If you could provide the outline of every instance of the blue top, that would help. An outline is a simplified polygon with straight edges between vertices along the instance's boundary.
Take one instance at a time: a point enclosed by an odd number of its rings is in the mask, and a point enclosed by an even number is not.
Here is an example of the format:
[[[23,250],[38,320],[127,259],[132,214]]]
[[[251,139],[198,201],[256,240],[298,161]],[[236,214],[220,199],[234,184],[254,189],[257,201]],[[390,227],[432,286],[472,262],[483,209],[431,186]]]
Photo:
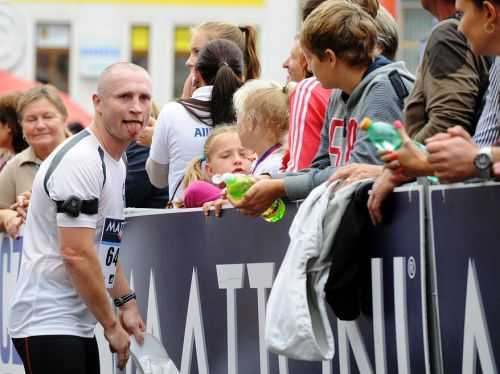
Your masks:
[[[150,152],[150,148],[141,146],[134,141],[128,147],[126,151],[128,164],[127,171],[125,192],[126,198],[126,207],[143,208],[165,208],[168,201],[168,187],[161,189],[154,187],[151,183],[145,169],[145,164]]]

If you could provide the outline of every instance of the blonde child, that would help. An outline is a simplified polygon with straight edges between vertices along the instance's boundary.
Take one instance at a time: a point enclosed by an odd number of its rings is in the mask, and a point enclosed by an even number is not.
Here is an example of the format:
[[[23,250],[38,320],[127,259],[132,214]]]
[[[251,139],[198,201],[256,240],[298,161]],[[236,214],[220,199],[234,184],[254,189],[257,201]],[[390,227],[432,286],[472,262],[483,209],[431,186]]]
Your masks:
[[[212,183],[212,177],[217,174],[230,173],[236,173],[249,174],[251,165],[249,151],[242,146],[236,127],[226,125],[215,128],[208,137],[205,143],[203,155],[192,160],[185,172],[183,184],[185,190],[183,202],[183,206],[187,208],[200,207],[205,203],[216,200],[220,198],[223,186],[217,186]]]
[[[237,116],[237,127],[242,146],[253,152],[256,157],[252,164],[251,173],[256,179],[263,175],[275,177],[279,175],[284,151],[283,143],[287,136],[289,120],[289,94],[293,87],[291,83],[284,87],[274,82],[260,80],[250,80],[234,94],[234,105]],[[205,215],[209,215],[210,209],[214,208],[216,216],[219,216],[223,205],[228,203],[227,199],[220,198],[220,193],[218,198],[209,200],[203,205]]]
[[[275,177],[280,174],[284,149],[284,142],[288,134],[289,118],[289,94],[291,90],[291,84],[284,86],[274,82],[261,80],[250,80],[234,93],[234,105],[237,116],[237,125],[240,138],[243,146],[255,152],[257,157],[252,167],[252,174],[256,176],[265,174]]]

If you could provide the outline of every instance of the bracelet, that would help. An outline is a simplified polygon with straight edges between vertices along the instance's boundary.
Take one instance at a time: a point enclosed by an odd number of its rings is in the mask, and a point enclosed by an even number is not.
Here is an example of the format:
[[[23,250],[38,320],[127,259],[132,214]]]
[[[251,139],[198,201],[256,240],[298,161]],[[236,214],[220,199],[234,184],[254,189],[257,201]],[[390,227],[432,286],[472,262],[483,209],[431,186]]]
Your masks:
[[[131,291],[126,294],[113,300],[113,302],[116,307],[120,307],[127,303],[129,301],[133,299],[137,299],[136,294],[134,291]]]

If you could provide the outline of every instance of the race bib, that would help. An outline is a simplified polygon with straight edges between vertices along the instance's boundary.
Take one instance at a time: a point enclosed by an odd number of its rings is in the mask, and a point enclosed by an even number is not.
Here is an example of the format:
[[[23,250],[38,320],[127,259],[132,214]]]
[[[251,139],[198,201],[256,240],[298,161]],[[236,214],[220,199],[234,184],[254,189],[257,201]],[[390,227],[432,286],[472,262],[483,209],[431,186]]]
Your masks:
[[[125,223],[124,219],[106,218],[104,224],[102,236],[99,245],[99,258],[106,288],[113,288],[118,261],[123,229]]]

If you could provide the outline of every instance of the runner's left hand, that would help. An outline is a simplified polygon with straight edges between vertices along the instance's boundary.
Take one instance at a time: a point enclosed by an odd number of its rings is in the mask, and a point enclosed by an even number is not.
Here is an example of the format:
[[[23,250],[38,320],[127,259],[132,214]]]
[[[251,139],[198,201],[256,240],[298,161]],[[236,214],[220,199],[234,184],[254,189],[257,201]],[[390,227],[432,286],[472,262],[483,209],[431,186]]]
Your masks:
[[[145,325],[143,320],[139,312],[136,300],[130,300],[120,308],[120,321],[123,327],[130,335],[134,335],[138,343],[142,344],[144,339]]]

